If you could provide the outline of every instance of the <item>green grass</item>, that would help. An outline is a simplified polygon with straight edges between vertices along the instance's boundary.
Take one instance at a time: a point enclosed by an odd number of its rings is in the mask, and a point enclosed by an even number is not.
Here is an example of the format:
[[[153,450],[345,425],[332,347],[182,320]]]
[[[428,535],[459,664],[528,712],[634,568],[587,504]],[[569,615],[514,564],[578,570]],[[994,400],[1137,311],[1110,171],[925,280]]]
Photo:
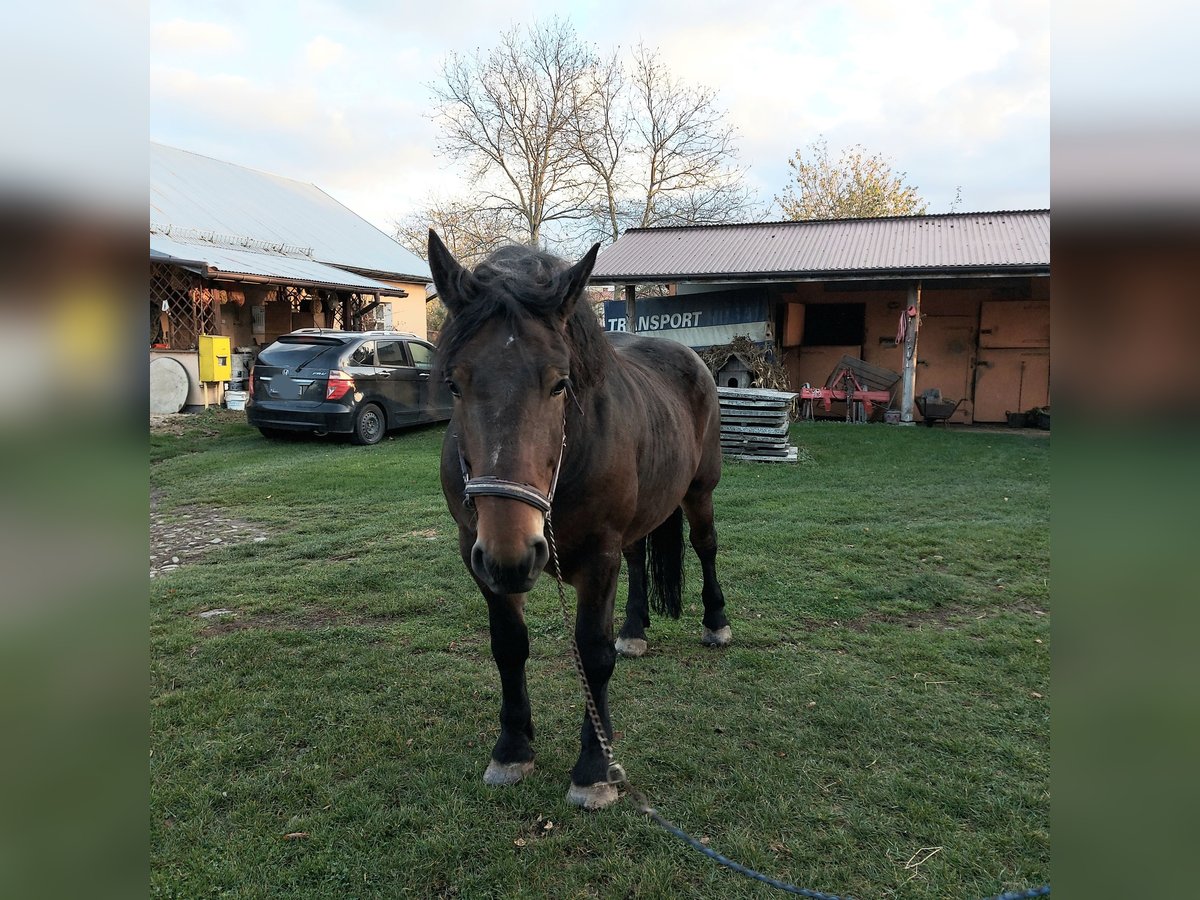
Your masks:
[[[151,583],[151,890],[157,897],[768,897],[778,892],[719,868],[623,804],[585,814],[564,801],[582,711],[551,584],[543,579],[527,606],[532,640],[529,681],[537,733],[538,769],[515,789],[487,789],[480,778],[497,731],[499,687],[487,645],[486,610],[461,564],[436,477],[440,427],[399,435],[372,449],[332,442],[267,443],[232,414],[205,414],[176,433],[151,436],[151,481],[164,508],[203,503],[270,529],[268,542],[225,548]],[[792,466],[728,462],[716,499],[722,577],[736,643],[723,653],[699,646],[699,569],[690,555],[684,618],[654,623],[648,657],[619,661],[611,690],[618,760],[661,812],[726,856],[802,886],[863,898],[981,897],[1049,879],[1049,440],[1017,434],[816,423],[792,429],[804,461]],[[217,606],[237,611],[232,627],[200,619],[196,613]],[[918,866],[922,848],[941,848]]]

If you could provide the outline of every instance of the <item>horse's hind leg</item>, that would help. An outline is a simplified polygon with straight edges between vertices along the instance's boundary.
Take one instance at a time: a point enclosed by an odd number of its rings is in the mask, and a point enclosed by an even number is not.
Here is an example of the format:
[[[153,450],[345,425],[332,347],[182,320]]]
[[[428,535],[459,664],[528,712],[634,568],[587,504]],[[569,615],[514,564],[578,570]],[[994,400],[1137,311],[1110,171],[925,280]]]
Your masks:
[[[625,621],[621,628],[615,644],[616,651],[625,657],[640,657],[645,654],[647,647],[645,630],[650,624],[647,596],[646,571],[646,539],[642,538],[624,549],[623,553],[627,566],[629,588]]]
[[[731,642],[732,636],[725,610],[725,599],[716,574],[715,561],[717,550],[717,539],[713,511],[711,486],[697,482],[693,484],[682,504],[689,522],[691,543],[700,561],[703,575],[702,601],[704,606],[702,643],[709,646],[723,647]]]

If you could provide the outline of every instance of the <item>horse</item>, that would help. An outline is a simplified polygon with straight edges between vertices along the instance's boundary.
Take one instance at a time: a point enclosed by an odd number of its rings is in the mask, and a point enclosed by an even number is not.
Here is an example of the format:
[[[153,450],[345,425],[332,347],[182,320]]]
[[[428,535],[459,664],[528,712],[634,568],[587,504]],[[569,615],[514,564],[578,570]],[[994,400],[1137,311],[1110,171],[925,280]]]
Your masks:
[[[500,248],[471,270],[460,265],[431,228],[428,258],[435,286],[449,314],[438,343],[435,366],[453,396],[453,411],[442,446],[440,476],[447,507],[457,525],[460,555],[488,606],[491,650],[501,683],[500,732],[482,779],[489,785],[514,785],[534,771],[533,726],[525,672],[530,645],[524,616],[525,598],[555,553],[558,576],[576,592],[574,635],[584,673],[608,739],[612,734],[607,688],[618,653],[635,657],[646,653],[650,611],[679,618],[683,581],[683,516],[689,520],[690,541],[702,567],[702,644],[728,646],[732,636],[715,567],[717,543],[712,496],[721,476],[720,415],[714,378],[693,350],[668,340],[604,333],[593,310],[581,299],[600,244],[572,265],[547,252],[516,244]],[[585,712],[577,761],[572,768],[568,802],[586,809],[601,809],[619,798],[597,733]],[[622,556],[628,566],[626,617],[616,640],[613,635],[614,603]]]

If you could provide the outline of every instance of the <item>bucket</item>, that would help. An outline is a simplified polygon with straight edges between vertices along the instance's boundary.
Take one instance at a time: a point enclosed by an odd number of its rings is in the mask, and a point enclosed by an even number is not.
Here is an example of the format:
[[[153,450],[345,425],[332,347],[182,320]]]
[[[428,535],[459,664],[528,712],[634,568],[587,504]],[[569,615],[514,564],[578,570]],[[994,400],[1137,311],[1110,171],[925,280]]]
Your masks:
[[[226,390],[224,394],[224,398],[227,409],[235,411],[244,410],[246,401],[248,397],[248,391]]]
[[[899,424],[901,420],[901,410],[889,409],[884,411],[884,422],[887,424]]]

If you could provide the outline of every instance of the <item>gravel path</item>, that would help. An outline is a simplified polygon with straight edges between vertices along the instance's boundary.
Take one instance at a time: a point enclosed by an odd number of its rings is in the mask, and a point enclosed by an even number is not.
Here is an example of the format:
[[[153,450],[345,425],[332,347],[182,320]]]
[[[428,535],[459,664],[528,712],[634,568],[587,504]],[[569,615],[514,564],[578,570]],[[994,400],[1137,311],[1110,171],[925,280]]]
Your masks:
[[[175,508],[166,513],[159,508],[160,491],[152,489],[150,500],[150,579],[164,576],[195,560],[213,548],[252,542],[263,542],[270,536],[269,532],[258,525],[230,517],[215,509],[194,505]]]

